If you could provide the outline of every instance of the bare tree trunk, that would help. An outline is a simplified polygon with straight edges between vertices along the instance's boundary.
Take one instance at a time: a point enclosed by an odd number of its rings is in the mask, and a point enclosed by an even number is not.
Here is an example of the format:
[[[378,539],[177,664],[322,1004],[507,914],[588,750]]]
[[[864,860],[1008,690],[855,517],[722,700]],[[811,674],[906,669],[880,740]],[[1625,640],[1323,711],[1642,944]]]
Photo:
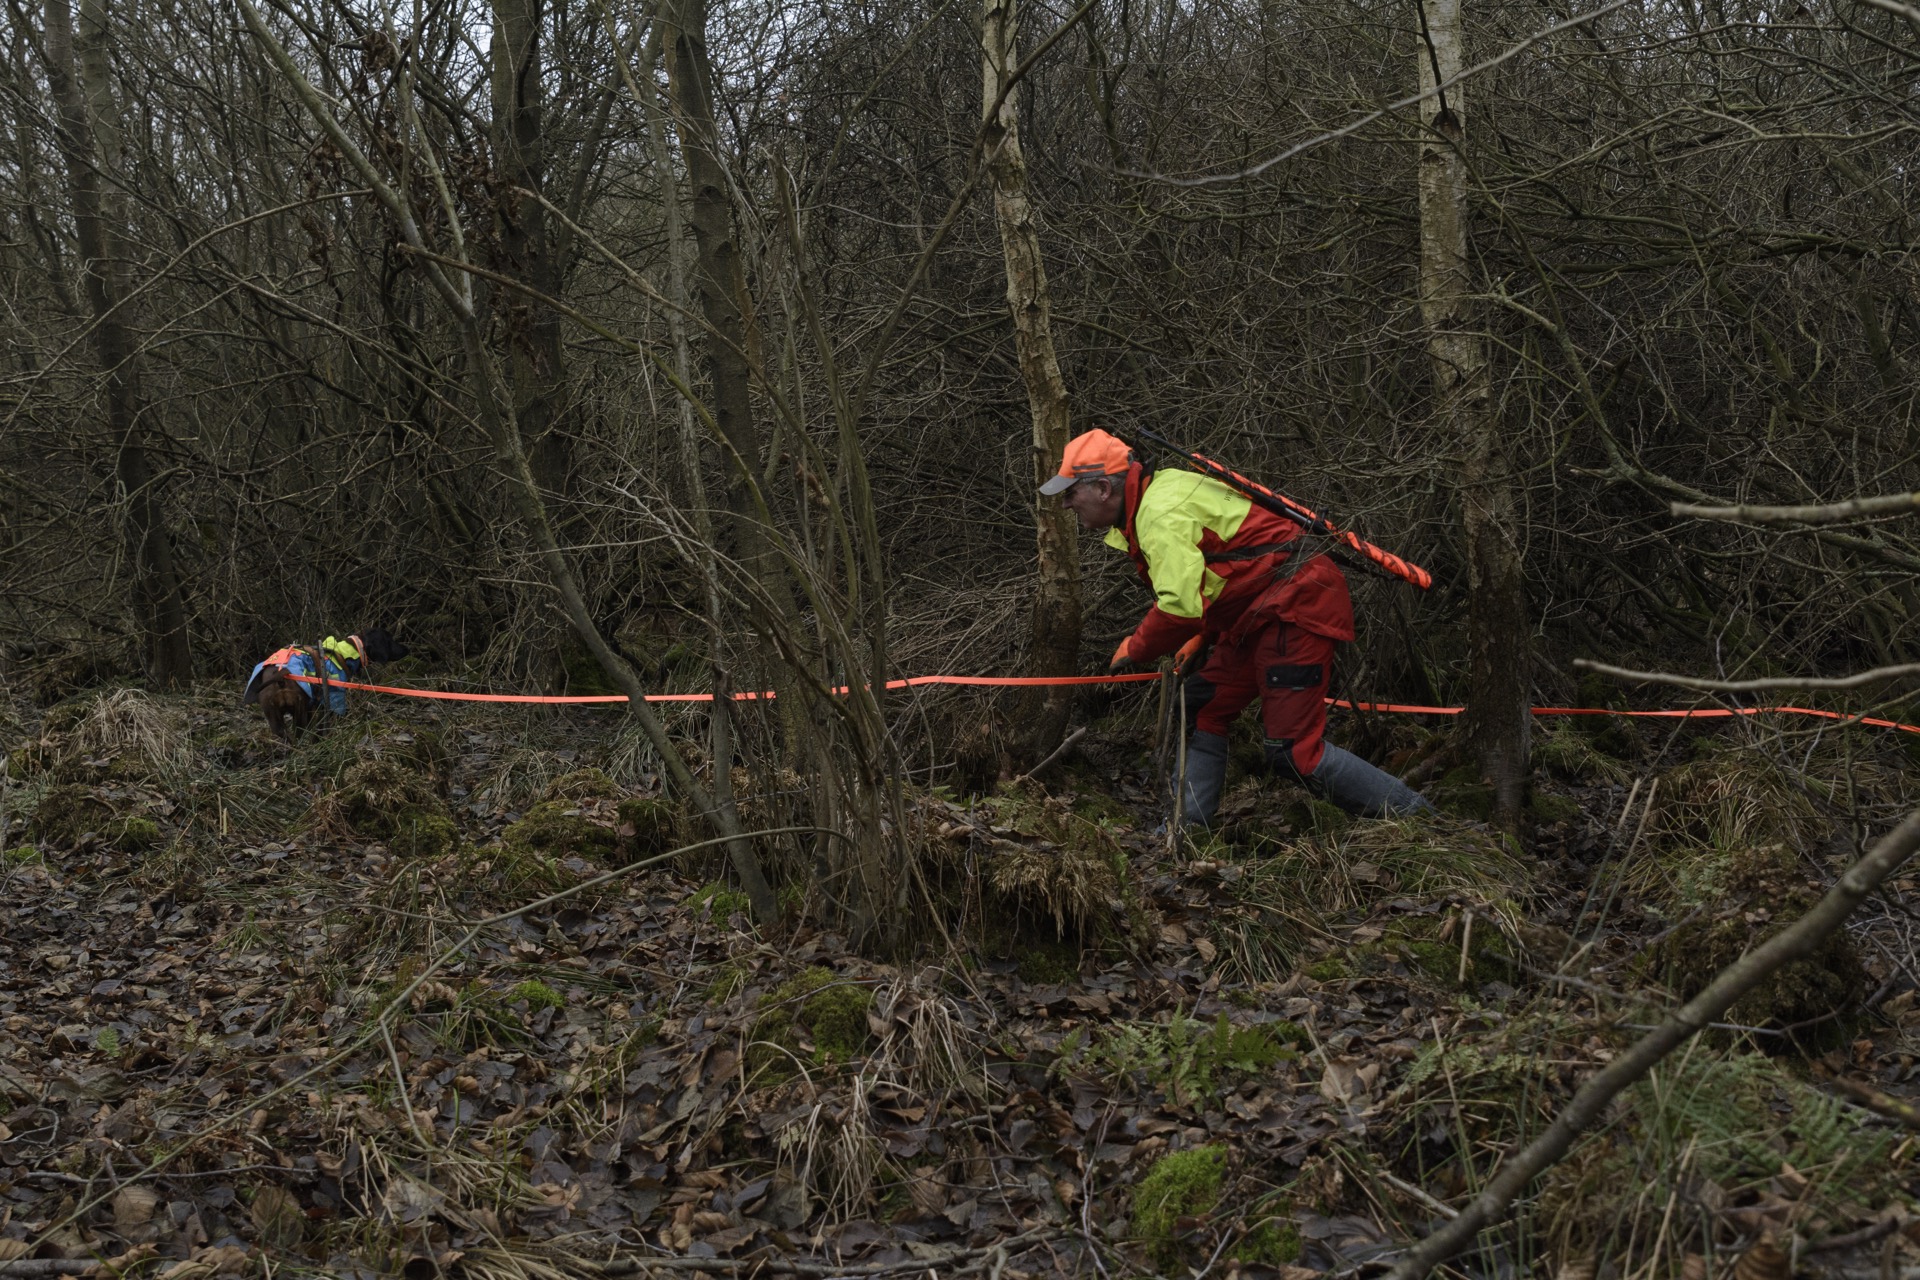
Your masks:
[[[1495,820],[1510,829],[1518,824],[1525,798],[1530,725],[1528,665],[1529,625],[1517,537],[1517,520],[1511,458],[1490,407],[1488,362],[1468,257],[1468,202],[1463,85],[1447,84],[1463,70],[1462,0],[1425,0],[1422,11],[1424,39],[1419,51],[1423,127],[1418,168],[1421,243],[1420,293],[1437,415],[1459,447],[1462,460],[1459,487],[1469,582],[1467,732],[1483,773],[1494,789]]]
[[[709,714],[709,754],[716,764],[711,782],[712,800],[727,823],[740,825],[731,769],[733,734],[730,672],[727,667],[726,607],[705,479],[699,433],[692,401],[683,396],[677,398],[682,462],[685,472],[705,594],[714,695]],[[691,307],[684,215],[661,105],[655,92],[655,58],[660,44],[658,25],[647,42],[639,76],[633,76],[623,55],[618,67],[646,121],[648,144],[656,171],[667,243],[668,301],[667,319],[673,346],[673,367],[683,386],[692,386],[692,352],[685,311]],[[769,915],[777,910],[777,902],[768,903]],[[762,904],[754,902],[756,916]]]
[[[495,212],[503,269],[546,297],[560,297],[559,275],[543,204],[513,195],[520,188],[543,193],[547,166],[543,114],[541,38],[542,0],[493,0],[492,89],[494,156],[504,190]],[[549,496],[567,492],[571,453],[557,427],[566,382],[559,316],[549,309],[520,297],[502,296],[495,305],[503,313],[507,363],[513,389],[515,412],[536,480]]]
[[[144,663],[151,678],[160,686],[175,686],[191,679],[191,659],[186,616],[157,481],[148,460],[136,345],[127,317],[123,257],[125,214],[113,186],[102,179],[118,150],[118,108],[112,96],[106,14],[100,0],[82,0],[78,33],[74,30],[68,0],[48,0],[44,9],[48,76],[58,108],[57,140],[67,167],[74,206],[83,290],[94,320],[93,339],[105,380],[106,418],[116,442],[116,478],[125,502],[125,535],[132,576],[132,611],[145,640]]]
[[[727,503],[733,517],[734,549],[778,616],[787,616],[791,602],[772,541],[756,510],[749,471],[760,464],[760,444],[751,406],[752,367],[745,277],[719,144],[711,94],[712,74],[707,49],[705,0],[664,0],[660,8],[661,38],[690,190],[687,214],[698,251],[691,284],[707,327],[706,349],[715,422],[733,457],[728,469]]]
[[[1019,139],[1016,97],[1010,83],[1018,62],[1016,0],[983,0],[983,147],[993,183],[1018,360],[1030,404],[1034,490],[1057,470],[1071,431],[1068,394],[1052,340],[1048,286],[1028,189],[1027,170]],[[1032,618],[1028,673],[1037,676],[1072,675],[1076,670],[1082,627],[1079,554],[1074,518],[1062,506],[1034,496],[1038,570]],[[1029,761],[1048,754],[1062,740],[1071,703],[1066,689],[1036,693],[1021,720],[1030,727],[1020,749]]]

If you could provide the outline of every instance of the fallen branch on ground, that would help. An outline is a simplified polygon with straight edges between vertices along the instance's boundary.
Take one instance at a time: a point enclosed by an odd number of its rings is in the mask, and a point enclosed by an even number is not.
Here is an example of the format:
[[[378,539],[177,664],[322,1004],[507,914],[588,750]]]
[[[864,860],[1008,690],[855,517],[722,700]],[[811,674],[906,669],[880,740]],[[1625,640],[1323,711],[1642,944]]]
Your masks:
[[[1915,811],[1844,872],[1831,890],[1803,916],[1720,972],[1707,987],[1582,1086],[1542,1134],[1505,1162],[1491,1182],[1455,1219],[1425,1237],[1396,1264],[1387,1280],[1422,1280],[1433,1267],[1466,1247],[1483,1228],[1498,1219],[1534,1178],[1560,1160],[1621,1091],[1640,1079],[1669,1053],[1711,1023],[1759,983],[1790,962],[1805,957],[1842,926],[1853,910],[1920,849],[1920,811]]]

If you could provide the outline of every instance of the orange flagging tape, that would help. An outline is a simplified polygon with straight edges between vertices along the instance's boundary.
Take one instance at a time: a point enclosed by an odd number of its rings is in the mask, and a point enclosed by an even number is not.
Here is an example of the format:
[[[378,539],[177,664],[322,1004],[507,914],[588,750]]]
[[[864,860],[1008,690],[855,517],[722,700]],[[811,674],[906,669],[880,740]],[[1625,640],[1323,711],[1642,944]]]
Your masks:
[[[1535,707],[1531,713],[1536,716],[1598,715],[1658,718],[1720,718],[1766,714],[1792,714],[1894,729],[1920,735],[1920,726],[1879,718],[1852,715],[1826,710],[1784,705],[1764,707],[1663,710],[1621,710],[1609,708]],[[1024,687],[1135,683],[1161,679],[1158,671],[1125,674],[1065,677],[1000,677],[949,675],[930,675],[888,681],[884,688],[891,690],[929,686]],[[628,702],[627,695],[529,695],[456,692],[405,688],[329,679],[329,687],[435,700],[518,704],[611,704]],[[1362,702],[1328,698],[1329,706],[1372,712],[1438,715],[1460,715],[1465,708]],[[647,702],[712,702],[712,693],[646,694]],[[775,698],[772,691],[732,693],[735,702]],[[314,685],[323,683],[318,677],[287,674],[290,679]],[[846,693],[843,685],[832,692]]]

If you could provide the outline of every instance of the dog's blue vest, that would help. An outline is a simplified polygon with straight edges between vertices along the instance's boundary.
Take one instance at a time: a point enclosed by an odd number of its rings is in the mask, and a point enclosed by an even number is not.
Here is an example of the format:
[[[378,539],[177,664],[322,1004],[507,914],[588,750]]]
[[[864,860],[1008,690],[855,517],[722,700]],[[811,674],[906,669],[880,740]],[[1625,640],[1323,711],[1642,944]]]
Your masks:
[[[289,674],[301,676],[317,676],[312,650],[290,645],[270,655],[253,669],[243,694],[243,706],[257,703],[263,672],[283,667]],[[358,660],[350,659],[343,660],[334,653],[326,654],[326,675],[329,680],[345,680],[357,677],[360,673],[362,665]],[[346,690],[329,688],[329,706],[334,714],[344,716],[347,711]],[[318,697],[318,685],[302,682],[296,682],[311,701]]]

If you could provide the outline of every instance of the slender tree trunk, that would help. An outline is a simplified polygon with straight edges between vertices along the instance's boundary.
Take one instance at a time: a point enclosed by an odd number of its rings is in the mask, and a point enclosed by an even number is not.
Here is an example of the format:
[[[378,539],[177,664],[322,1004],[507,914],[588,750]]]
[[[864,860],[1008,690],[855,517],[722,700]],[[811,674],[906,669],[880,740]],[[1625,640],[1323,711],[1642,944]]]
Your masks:
[[[712,73],[706,45],[706,0],[663,0],[660,13],[662,43],[690,192],[686,213],[698,251],[690,284],[707,327],[706,349],[715,422],[733,457],[728,467],[727,502],[733,518],[733,549],[762,590],[768,605],[785,618],[792,604],[768,531],[764,529],[752,498],[749,470],[760,465],[760,442],[751,407],[751,333],[746,302],[746,285],[711,98]]]
[[[492,87],[494,157],[505,193],[495,211],[503,269],[547,297],[560,297],[559,274],[543,205],[511,194],[518,187],[544,193],[546,171],[541,48],[543,0],[493,0]],[[565,395],[565,369],[559,315],[521,297],[502,295],[495,306],[505,313],[506,357],[517,417],[535,478],[550,497],[567,493],[571,456],[564,437],[557,428]]]
[[[1509,828],[1518,824],[1525,795],[1530,724],[1528,667],[1529,623],[1518,546],[1513,470],[1507,444],[1491,411],[1486,343],[1474,297],[1467,236],[1468,201],[1463,84],[1448,84],[1463,68],[1461,0],[1424,0],[1419,65],[1423,92],[1447,86],[1419,104],[1423,127],[1419,152],[1420,290],[1437,415],[1457,444],[1462,460],[1459,487],[1469,579],[1467,732],[1485,777],[1494,788],[1495,818]]]
[[[713,802],[730,825],[740,825],[730,766],[733,738],[730,692],[732,684],[727,664],[726,608],[703,467],[703,457],[693,404],[684,396],[678,398],[681,451],[696,538],[702,546],[700,566],[705,593],[714,696],[709,715],[709,753],[715,764],[711,790]],[[639,76],[628,80],[629,90],[645,117],[650,150],[656,170],[667,242],[668,298],[675,308],[691,308],[685,221],[661,105],[654,90],[658,27],[647,44]],[[669,308],[667,318],[673,346],[673,368],[683,385],[692,386],[692,349],[684,311]],[[624,56],[619,64],[623,77],[629,74]]]
[[[1018,62],[1016,0],[984,0],[982,33],[984,154],[994,185],[995,209],[1001,236],[1017,355],[1030,406],[1034,490],[1057,470],[1071,430],[1068,395],[1050,332],[1050,299],[1019,138],[1016,93],[1007,89]],[[1072,675],[1077,665],[1082,627],[1079,556],[1075,520],[1059,503],[1034,494],[1038,559],[1028,669],[1035,676]],[[1061,742],[1071,704],[1067,690],[1055,689],[1034,695],[1021,721],[1030,727],[1020,750],[1030,760],[1044,756]]]
[[[160,488],[149,463],[138,373],[137,345],[127,316],[124,271],[124,210],[112,184],[102,178],[118,154],[118,108],[113,99],[108,58],[110,35],[102,0],[82,0],[78,32],[74,28],[68,0],[47,0],[44,11],[48,76],[58,110],[58,144],[66,164],[74,207],[83,291],[94,321],[93,340],[104,377],[106,419],[116,441],[116,479],[125,504],[124,527],[132,580],[132,611],[144,638],[144,663],[151,678],[164,688],[190,680],[191,662],[186,613],[163,511]]]

